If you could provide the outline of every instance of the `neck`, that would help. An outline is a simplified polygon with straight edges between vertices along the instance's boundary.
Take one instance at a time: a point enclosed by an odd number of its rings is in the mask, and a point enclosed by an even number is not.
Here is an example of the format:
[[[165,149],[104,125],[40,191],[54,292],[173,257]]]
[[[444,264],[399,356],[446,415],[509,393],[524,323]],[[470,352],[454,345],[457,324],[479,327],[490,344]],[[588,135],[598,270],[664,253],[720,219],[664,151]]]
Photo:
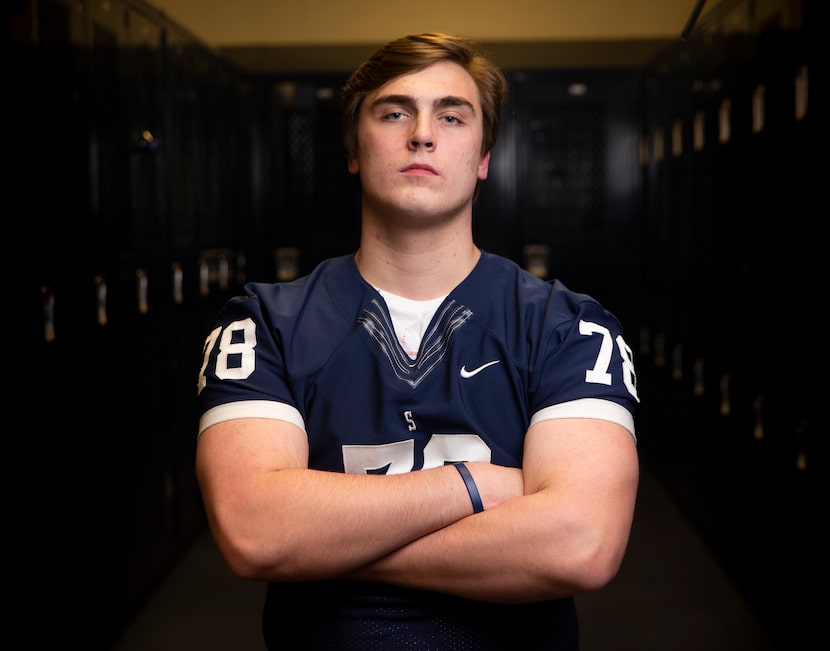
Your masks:
[[[427,300],[448,294],[456,286],[467,277],[480,258],[480,251],[473,241],[470,227],[446,230],[426,229],[418,232],[396,233],[375,229],[364,223],[362,227],[360,248],[354,258],[362,276],[373,286],[400,296],[417,300]]]

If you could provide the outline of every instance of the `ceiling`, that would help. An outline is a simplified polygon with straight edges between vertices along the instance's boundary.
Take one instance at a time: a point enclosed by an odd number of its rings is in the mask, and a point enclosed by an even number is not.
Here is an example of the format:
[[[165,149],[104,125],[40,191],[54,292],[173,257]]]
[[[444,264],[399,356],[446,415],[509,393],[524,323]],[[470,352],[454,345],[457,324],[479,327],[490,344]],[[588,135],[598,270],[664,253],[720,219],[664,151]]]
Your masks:
[[[208,46],[245,70],[257,74],[289,72],[339,72],[351,70],[380,45],[403,34],[424,31],[441,31],[472,36],[502,68],[638,67],[647,62],[662,49],[678,41],[683,29],[696,7],[699,0],[483,0],[474,3],[447,3],[443,0],[422,0],[416,5],[379,3],[375,0],[305,0],[301,4],[264,0],[152,0],[148,3]]]

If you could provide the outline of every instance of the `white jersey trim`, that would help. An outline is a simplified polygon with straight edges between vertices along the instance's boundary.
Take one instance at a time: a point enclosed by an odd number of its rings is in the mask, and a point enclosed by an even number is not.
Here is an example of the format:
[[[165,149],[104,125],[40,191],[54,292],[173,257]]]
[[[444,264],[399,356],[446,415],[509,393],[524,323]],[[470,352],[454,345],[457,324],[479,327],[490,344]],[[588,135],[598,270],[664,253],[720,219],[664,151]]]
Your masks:
[[[265,400],[248,400],[219,405],[208,410],[200,417],[198,434],[200,435],[206,429],[215,424],[229,420],[241,418],[260,418],[286,421],[297,426],[305,432],[305,426],[303,418],[297,409],[285,403]]]
[[[609,400],[593,398],[584,398],[563,403],[544,408],[533,414],[530,422],[531,426],[542,421],[561,418],[591,418],[610,421],[618,424],[630,431],[636,442],[636,436],[633,416],[630,411],[618,404]]]

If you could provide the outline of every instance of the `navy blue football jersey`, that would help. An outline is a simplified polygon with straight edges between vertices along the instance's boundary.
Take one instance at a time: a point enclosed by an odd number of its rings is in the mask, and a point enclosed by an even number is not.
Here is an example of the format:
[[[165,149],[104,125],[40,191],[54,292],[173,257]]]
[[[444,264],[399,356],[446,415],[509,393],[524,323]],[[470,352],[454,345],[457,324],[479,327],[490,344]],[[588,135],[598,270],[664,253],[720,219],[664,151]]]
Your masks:
[[[325,260],[308,276],[284,284],[247,283],[244,295],[227,302],[206,340],[198,382],[200,432],[214,423],[238,417],[281,418],[302,427],[309,440],[309,468],[350,473],[401,473],[461,461],[484,461],[521,468],[525,432],[534,421],[560,417],[587,417],[615,421],[635,433],[633,416],[638,399],[632,354],[616,318],[591,297],[570,291],[561,282],[541,280],[508,259],[484,252],[470,275],[447,296],[434,315],[414,359],[400,346],[382,295],[360,276],[352,255]],[[497,646],[442,646],[425,640],[457,625],[456,633],[473,621],[481,633],[498,624],[496,615],[537,618],[541,644],[522,648],[553,649],[555,640],[574,639],[576,622],[569,599],[538,605],[501,607],[442,596],[446,608],[436,615],[433,595],[393,587],[322,583],[270,585],[265,615],[266,628],[279,636],[311,616],[322,621],[355,622],[377,617],[372,626],[383,629],[389,625],[389,603],[406,610],[408,649],[501,648]],[[384,649],[397,647],[356,644],[331,648]],[[451,622],[425,623],[457,611]],[[503,648],[516,649],[514,636]],[[489,639],[498,640],[497,631],[488,631]],[[348,634],[357,641],[357,627]],[[507,637],[517,633],[513,624]]]

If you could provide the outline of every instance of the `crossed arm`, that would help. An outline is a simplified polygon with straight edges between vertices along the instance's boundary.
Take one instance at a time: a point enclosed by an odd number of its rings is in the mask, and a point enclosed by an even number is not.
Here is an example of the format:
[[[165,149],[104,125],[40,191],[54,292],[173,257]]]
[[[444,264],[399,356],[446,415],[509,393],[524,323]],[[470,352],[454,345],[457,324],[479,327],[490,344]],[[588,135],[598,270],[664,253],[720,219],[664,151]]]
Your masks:
[[[468,492],[455,467],[449,466],[395,475],[360,475],[308,470],[306,434],[291,424],[263,419],[239,419],[216,424],[201,434],[197,449],[197,473],[212,533],[229,568],[240,577],[271,581],[341,578],[377,581],[446,592],[486,601],[513,602],[548,599],[602,587],[615,576],[625,552],[634,511],[639,468],[634,437],[619,425],[595,419],[559,419],[533,424],[526,437],[522,471],[477,461],[467,464],[479,488],[486,511],[474,515]]]

